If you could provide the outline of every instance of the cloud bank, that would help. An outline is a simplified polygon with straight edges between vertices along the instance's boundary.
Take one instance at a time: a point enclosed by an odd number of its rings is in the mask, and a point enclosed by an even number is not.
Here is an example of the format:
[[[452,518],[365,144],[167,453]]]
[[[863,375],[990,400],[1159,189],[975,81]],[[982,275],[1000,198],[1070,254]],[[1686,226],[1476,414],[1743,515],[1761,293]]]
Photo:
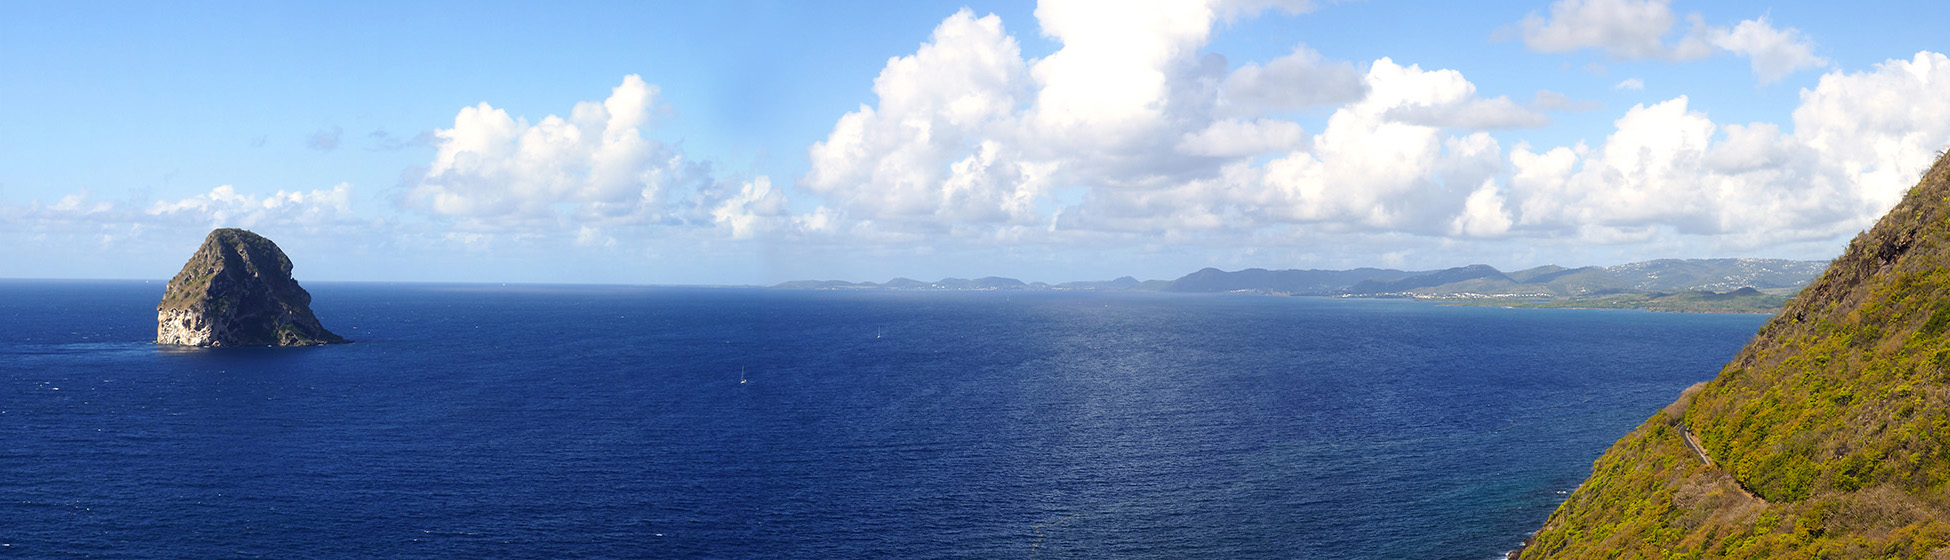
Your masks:
[[[1674,40],[1669,40],[1680,18],[1669,7],[1670,0],[1559,0],[1551,4],[1548,17],[1532,13],[1516,24],[1526,47],[1540,53],[1562,53],[1594,48],[1613,60],[1659,59],[1676,61],[1695,60],[1726,52],[1749,60],[1753,72],[1762,85],[1774,83],[1795,72],[1828,66],[1831,62],[1814,54],[1814,42],[1795,28],[1776,29],[1766,16],[1745,20],[1730,27],[1709,26],[1699,14],[1687,15],[1688,30]]]
[[[1950,137],[1943,114],[1950,97],[1927,87],[1948,78],[1943,54],[1925,52],[1860,72],[1832,71],[1803,96],[1790,128],[1772,123],[1719,123],[1682,96],[1627,108],[1597,145],[1504,146],[1491,132],[1549,126],[1549,110],[1596,109],[1547,90],[1528,103],[1483,95],[1462,73],[1381,59],[1361,65],[1324,59],[1302,44],[1272,61],[1235,64],[1203,49],[1226,6],[1187,4],[1112,8],[1080,2],[1043,2],[1036,13],[1043,32],[1062,46],[1041,59],[1026,59],[999,19],[962,10],[943,21],[916,53],[891,60],[873,84],[879,101],[842,116],[826,139],[808,148],[812,168],[797,184],[826,203],[819,211],[879,229],[953,233],[1012,242],[1066,243],[1119,235],[1279,244],[1282,237],[1313,240],[1323,233],[1368,235],[1370,240],[1502,238],[1618,244],[1689,238],[1723,250],[1753,250],[1774,243],[1835,238],[1864,227],[1891,205]],[[1564,1],[1522,23],[1529,47],[1550,52],[1597,48],[1616,58],[1691,59],[1727,51],[1747,58],[1763,83],[1826,63],[1798,31],[1776,29],[1763,17],[1721,29],[1698,22],[1678,40],[1666,40],[1678,19],[1664,2]],[[1313,132],[1285,115],[1308,108],[1331,109],[1323,128]],[[1638,78],[1617,87],[1641,90]]]
[[[382,149],[430,148],[431,156],[390,192],[398,219],[373,219],[354,212],[353,186],[257,192],[226,185],[174,200],[103,201],[81,192],[48,204],[0,205],[6,227],[98,231],[107,237],[155,227],[359,228],[409,236],[424,245],[481,251],[514,245],[583,251],[704,254],[721,249],[912,256],[994,252],[1284,251],[1282,255],[1354,255],[1364,264],[1391,264],[1489,247],[1513,253],[1548,244],[1743,255],[1788,243],[1823,243],[1847,237],[1887,210],[1950,140],[1950,57],[1927,51],[1857,70],[1830,69],[1806,90],[1785,122],[1721,122],[1684,94],[1616,109],[1548,90],[1508,92],[1480,85],[1460,71],[1386,57],[1362,61],[1332,60],[1305,44],[1286,45],[1268,60],[1232,60],[1210,49],[1213,35],[1231,22],[1272,10],[1299,14],[1319,8],[1308,2],[1092,2],[1053,0],[1038,5],[1033,26],[1058,48],[1032,57],[1000,17],[963,9],[944,18],[914,51],[889,58],[872,83],[872,98],[836,117],[823,138],[808,139],[805,172],[789,179],[729,174],[657,137],[662,89],[634,74],[557,115],[514,115],[487,102],[458,108],[451,123],[411,140],[377,130],[367,137]],[[1741,57],[1762,84],[1832,64],[1816,55],[1812,38],[1762,17],[1716,27],[1656,0],[1561,0],[1513,25],[1528,49],[1545,54],[1591,50],[1617,60],[1697,60],[1723,54]],[[1566,112],[1604,115],[1611,125],[1574,144],[1545,146],[1502,140],[1551,125]],[[310,139],[322,152],[338,148],[343,131],[335,127]],[[1644,91],[1637,77],[1617,82],[1616,90]]]

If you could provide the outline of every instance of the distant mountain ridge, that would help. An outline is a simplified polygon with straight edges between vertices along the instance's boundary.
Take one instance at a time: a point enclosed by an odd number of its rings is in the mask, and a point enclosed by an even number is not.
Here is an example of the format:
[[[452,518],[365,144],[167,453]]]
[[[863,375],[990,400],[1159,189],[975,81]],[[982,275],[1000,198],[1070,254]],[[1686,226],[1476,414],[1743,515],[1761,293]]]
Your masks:
[[[919,281],[905,277],[896,277],[882,283],[843,281],[792,281],[772,285],[772,289],[910,289],[915,292],[924,289],[939,289],[943,291],[1046,291],[1133,291],[1160,291],[1167,281],[1140,281],[1134,277],[1119,277],[1105,281],[1069,281],[1055,285],[1048,283],[1027,283],[1011,277],[980,277],[976,279],[960,279],[949,277],[935,281]]]
[[[1205,268],[1170,282],[1163,291],[1182,292],[1229,292],[1242,291],[1312,295],[1335,295],[1352,286],[1368,281],[1399,280],[1426,273],[1386,269],[1364,268],[1349,270],[1270,270],[1254,268],[1228,272],[1213,268]]]
[[[1440,270],[1416,272],[1367,268],[1342,271],[1248,269],[1232,273],[1208,268],[1171,282],[1164,291],[1189,292],[1222,292],[1241,291],[1303,295],[1377,297],[1404,297],[1438,299],[1583,297],[1633,293],[1728,292],[1748,287],[1764,291],[1793,290],[1808,283],[1827,266],[1828,262],[1773,259],[1663,259],[1603,267],[1566,268],[1550,265],[1506,273],[1487,265],[1472,265]]]
[[[1568,268],[1550,265],[1506,273],[1488,265],[1473,265],[1430,271],[1360,268],[1349,270],[1272,270],[1253,268],[1230,272],[1208,267],[1171,281],[1153,280],[1143,281],[1127,276],[1107,281],[1066,282],[1061,284],[1027,283],[1012,278],[988,277],[974,279],[946,278],[932,283],[897,277],[884,283],[834,281],[793,281],[772,286],[783,289],[1038,290],[1157,291],[1199,293],[1236,292],[1320,296],[1397,297],[1430,299],[1575,298],[1625,294],[1662,294],[1686,292],[1730,292],[1743,288],[1776,293],[1794,290],[1811,282],[1830,263],[1823,261],[1730,258],[1724,259],[1662,259],[1602,267]]]

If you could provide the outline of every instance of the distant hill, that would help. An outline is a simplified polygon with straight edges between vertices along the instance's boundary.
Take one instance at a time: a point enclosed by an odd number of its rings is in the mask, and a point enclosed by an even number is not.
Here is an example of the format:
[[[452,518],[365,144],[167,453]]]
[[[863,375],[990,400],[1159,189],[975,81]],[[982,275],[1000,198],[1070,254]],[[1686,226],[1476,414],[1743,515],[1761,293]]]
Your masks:
[[[1128,276],[1106,281],[1089,281],[1069,282],[1053,285],[1041,282],[1026,283],[1018,279],[992,276],[974,279],[946,278],[933,282],[928,282],[898,277],[882,283],[829,280],[804,280],[790,281],[771,286],[775,289],[822,290],[866,289],[923,290],[1075,290],[1098,291],[1160,291],[1167,285],[1167,281],[1157,280],[1141,281]]]
[[[1067,282],[1055,285],[1056,289],[1075,290],[1089,290],[1122,291],[1137,289],[1143,283],[1133,277],[1125,276],[1109,281],[1089,281]]]
[[[1347,293],[1358,294],[1410,293],[1417,289],[1436,288],[1460,284],[1479,285],[1515,284],[1514,280],[1489,265],[1471,265],[1415,275],[1400,279],[1389,281],[1370,280],[1361,282],[1347,289]]]
[[[1603,270],[1624,282],[1632,289],[1643,291],[1711,290],[1720,291],[1749,287],[1765,290],[1770,289],[1799,287],[1806,284],[1828,267],[1827,261],[1802,261],[1759,259],[1661,259],[1607,267]]]
[[[1515,307],[1604,309],[1639,309],[1668,312],[1711,313],[1772,313],[1780,310],[1789,298],[1785,295],[1764,293],[1749,286],[1728,292],[1690,291],[1673,293],[1655,292],[1630,292],[1581,297],[1554,298],[1536,301],[1482,300],[1473,303]]]
[[[812,280],[789,281],[770,287],[776,289],[800,289],[823,290],[850,289],[971,290],[1004,290],[1049,289],[1053,287],[1042,283],[1028,284],[1014,278],[994,277],[984,277],[975,279],[945,278],[935,282],[923,282],[906,278],[895,278],[883,284],[877,284],[870,282],[852,282],[833,280],[816,281]],[[1134,288],[1138,283],[1133,279],[1130,283]]]
[[[1422,272],[1367,268],[1343,271],[1247,269],[1233,272],[1207,268],[1172,281],[1164,290],[1178,292],[1250,292],[1304,295],[1374,297],[1404,297],[1430,299],[1535,298],[1580,298],[1632,293],[1727,292],[1750,286],[1764,291],[1787,292],[1810,282],[1826,262],[1765,259],[1663,259],[1614,266],[1571,268],[1549,265],[1506,274],[1485,264]]]
[[[1145,291],[1200,293],[1244,292],[1288,295],[1409,298],[1438,300],[1507,302],[1511,305],[1573,307],[1629,307],[1668,310],[1698,310],[1760,312],[1777,308],[1787,295],[1812,280],[1826,262],[1764,259],[1662,259],[1605,267],[1568,268],[1550,265],[1506,273],[1488,265],[1473,265],[1433,271],[1411,271],[1371,268],[1347,270],[1272,270],[1253,268],[1230,272],[1208,267],[1174,280],[1141,280],[1128,276],[1105,281],[1080,281],[1057,284],[1029,283],[1006,277],[946,278],[931,282],[896,277],[884,283],[804,280],[780,283],[774,289],[1018,290]],[[1762,292],[1722,302],[1706,296],[1731,292],[1750,287]]]
[[[1243,291],[1305,295],[1339,295],[1351,286],[1368,281],[1389,281],[1398,280],[1425,273],[1386,269],[1362,268],[1351,270],[1271,270],[1252,268],[1229,273],[1215,268],[1205,268],[1170,282],[1163,290],[1173,292],[1228,292]]]
[[[842,289],[872,288],[881,287],[869,282],[857,283],[833,280],[818,281],[812,280],[787,281],[771,287],[778,289],[817,289],[821,290]]]

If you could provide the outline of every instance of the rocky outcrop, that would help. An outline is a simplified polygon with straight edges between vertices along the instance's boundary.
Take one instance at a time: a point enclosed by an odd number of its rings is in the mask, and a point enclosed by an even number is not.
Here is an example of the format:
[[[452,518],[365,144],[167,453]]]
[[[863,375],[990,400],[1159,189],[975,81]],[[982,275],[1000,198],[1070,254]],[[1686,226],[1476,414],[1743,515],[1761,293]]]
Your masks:
[[[228,228],[213,230],[182,269],[169,283],[158,307],[156,343],[208,347],[259,346],[303,346],[349,342],[324,328],[310,309],[311,296],[291,277],[292,263],[273,241],[246,230]]]

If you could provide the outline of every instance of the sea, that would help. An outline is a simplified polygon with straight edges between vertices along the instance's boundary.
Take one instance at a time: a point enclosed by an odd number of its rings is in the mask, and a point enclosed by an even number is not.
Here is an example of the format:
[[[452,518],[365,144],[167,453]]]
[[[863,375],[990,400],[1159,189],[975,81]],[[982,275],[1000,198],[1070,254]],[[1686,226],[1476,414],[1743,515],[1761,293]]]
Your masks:
[[[1761,316],[1447,306],[1428,302],[1211,294],[1050,292],[798,291],[741,288],[444,284],[308,283],[318,318],[354,344],[299,348],[184,349],[151,344],[163,282],[0,280],[0,558],[399,558],[1014,559],[1018,558],[1499,559],[1539,527],[1607,447],[1693,384],[1712,378],[1767,318]]]

